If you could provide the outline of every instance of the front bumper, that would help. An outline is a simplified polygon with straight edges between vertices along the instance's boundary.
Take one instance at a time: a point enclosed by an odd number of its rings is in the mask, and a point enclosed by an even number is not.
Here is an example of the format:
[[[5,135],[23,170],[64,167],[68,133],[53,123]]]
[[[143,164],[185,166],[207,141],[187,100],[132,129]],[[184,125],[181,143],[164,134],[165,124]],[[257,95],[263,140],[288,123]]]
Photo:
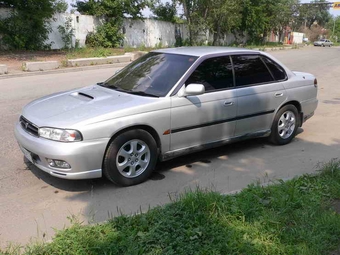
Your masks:
[[[33,136],[29,134],[23,129],[18,122],[15,127],[15,136],[25,156],[35,165],[40,169],[56,177],[67,179],[83,179],[100,178],[102,175],[102,163],[106,147],[109,141],[109,138],[88,141],[74,142],[68,143],[53,141]],[[65,161],[71,165],[71,169],[63,169],[52,167],[48,164],[47,159],[53,159]]]

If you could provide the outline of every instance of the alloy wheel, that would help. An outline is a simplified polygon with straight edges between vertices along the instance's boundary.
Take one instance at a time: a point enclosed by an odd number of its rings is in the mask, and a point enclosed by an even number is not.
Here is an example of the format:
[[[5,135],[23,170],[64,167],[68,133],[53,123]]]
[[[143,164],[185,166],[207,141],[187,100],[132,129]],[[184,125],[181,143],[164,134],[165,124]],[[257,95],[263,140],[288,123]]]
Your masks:
[[[290,137],[294,132],[296,123],[296,119],[295,114],[291,111],[285,111],[281,116],[278,123],[278,132],[281,138],[286,139]]]
[[[134,139],[127,142],[120,148],[117,154],[116,159],[116,166],[119,172],[125,177],[130,178],[134,178],[142,174],[147,168],[150,162],[150,149],[146,143],[138,139]]]

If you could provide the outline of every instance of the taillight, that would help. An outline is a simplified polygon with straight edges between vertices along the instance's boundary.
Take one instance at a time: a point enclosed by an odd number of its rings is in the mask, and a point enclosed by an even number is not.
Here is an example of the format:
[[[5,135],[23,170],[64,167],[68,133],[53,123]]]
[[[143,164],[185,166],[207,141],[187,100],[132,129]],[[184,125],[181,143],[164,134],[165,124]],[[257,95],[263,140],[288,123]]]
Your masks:
[[[315,77],[314,81],[314,85],[316,89],[318,86],[317,79]]]

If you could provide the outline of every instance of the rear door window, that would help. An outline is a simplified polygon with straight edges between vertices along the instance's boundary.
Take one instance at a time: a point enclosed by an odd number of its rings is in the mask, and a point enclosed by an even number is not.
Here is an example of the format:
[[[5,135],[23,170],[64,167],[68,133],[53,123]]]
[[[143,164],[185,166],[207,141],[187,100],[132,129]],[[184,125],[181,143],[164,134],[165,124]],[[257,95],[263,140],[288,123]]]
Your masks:
[[[248,86],[257,84],[266,83],[274,81],[273,77],[266,66],[261,59],[259,55],[236,55],[231,57],[232,59],[235,72],[235,79],[237,87],[244,86]]]

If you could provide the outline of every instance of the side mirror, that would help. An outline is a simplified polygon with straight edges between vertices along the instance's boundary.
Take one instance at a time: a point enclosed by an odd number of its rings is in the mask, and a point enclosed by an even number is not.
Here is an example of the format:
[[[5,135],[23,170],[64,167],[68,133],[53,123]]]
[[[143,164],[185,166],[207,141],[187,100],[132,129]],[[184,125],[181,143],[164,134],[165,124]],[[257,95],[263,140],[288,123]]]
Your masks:
[[[178,96],[180,97],[193,96],[197,95],[201,95],[205,93],[205,89],[204,85],[200,84],[189,84],[187,87],[183,86],[181,90],[178,92]]]

